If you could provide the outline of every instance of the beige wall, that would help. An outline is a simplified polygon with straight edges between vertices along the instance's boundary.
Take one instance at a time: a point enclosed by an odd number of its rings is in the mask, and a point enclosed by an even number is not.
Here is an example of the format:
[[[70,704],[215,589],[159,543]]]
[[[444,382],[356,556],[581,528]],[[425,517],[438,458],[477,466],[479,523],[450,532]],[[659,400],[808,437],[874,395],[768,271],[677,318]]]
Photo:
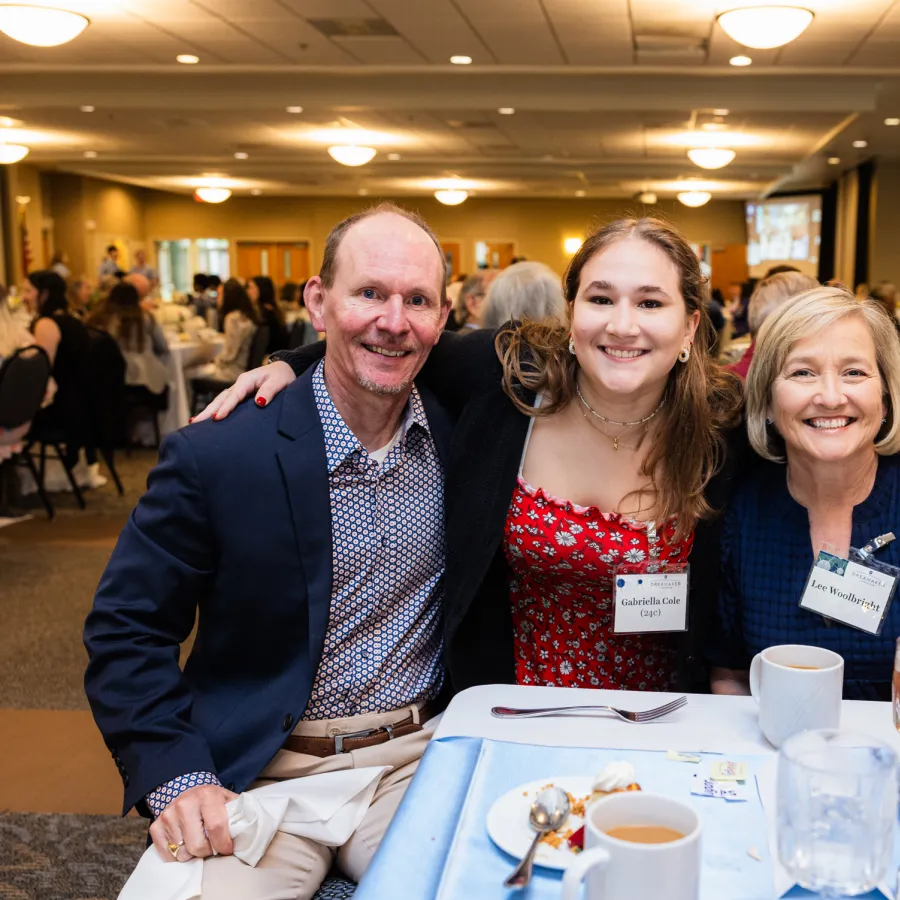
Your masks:
[[[462,244],[462,271],[475,269],[475,241],[513,241],[517,255],[544,262],[561,273],[568,259],[563,249],[564,238],[583,236],[594,221],[604,221],[642,209],[629,201],[601,200],[516,200],[473,198],[458,207],[447,207],[430,198],[398,198],[397,203],[420,212],[443,240]],[[312,271],[318,271],[325,237],[332,226],[346,216],[370,205],[373,198],[233,198],[221,205],[202,204],[188,197],[153,191],[146,192],[145,219],[147,242],[183,238],[228,238],[232,243],[242,240],[310,240]],[[714,201],[694,211],[672,200],[652,209],[681,228],[691,242],[719,245],[745,243],[743,203],[738,201]]]
[[[900,285],[900,161],[878,161],[872,194],[871,215],[869,273],[872,284],[887,280]]]

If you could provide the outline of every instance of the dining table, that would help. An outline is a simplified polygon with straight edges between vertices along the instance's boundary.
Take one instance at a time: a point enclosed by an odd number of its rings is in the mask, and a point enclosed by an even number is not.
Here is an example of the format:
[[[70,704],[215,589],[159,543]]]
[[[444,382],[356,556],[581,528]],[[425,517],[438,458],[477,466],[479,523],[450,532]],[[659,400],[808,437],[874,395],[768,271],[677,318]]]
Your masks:
[[[166,361],[168,371],[169,403],[168,409],[160,416],[160,433],[162,437],[188,425],[190,416],[190,395],[185,370],[190,366],[211,361],[224,345],[224,336],[218,333],[201,342],[187,334],[179,334],[172,332],[164,332],[169,349]]]
[[[795,886],[778,860],[776,836],[777,751],[759,731],[757,702],[750,696],[687,694],[687,705],[656,720],[637,725],[609,714],[582,712],[559,716],[512,719],[492,715],[494,707],[528,708],[590,706],[608,706],[636,712],[647,710],[680,696],[676,694],[496,684],[472,687],[457,694],[437,721],[431,741],[380,848],[356,893],[356,900],[374,900],[397,893],[397,875],[403,871],[403,897],[412,900],[511,900],[517,893],[501,885],[518,860],[493,842],[487,822],[504,795],[514,794],[528,782],[540,784],[563,775],[593,777],[606,762],[630,760],[644,789],[675,796],[702,811],[704,851],[700,900],[764,900],[820,896]],[[692,773],[707,771],[716,760],[739,760],[749,766],[748,802],[735,804],[722,799],[691,796]],[[900,736],[893,725],[891,703],[844,700],[841,709],[841,729],[879,738],[900,754]],[[530,900],[559,898],[561,871],[537,865],[532,885],[521,896]],[[895,862],[885,882],[865,897],[894,899],[900,854],[900,833],[895,838]],[[698,762],[675,760],[692,754]]]

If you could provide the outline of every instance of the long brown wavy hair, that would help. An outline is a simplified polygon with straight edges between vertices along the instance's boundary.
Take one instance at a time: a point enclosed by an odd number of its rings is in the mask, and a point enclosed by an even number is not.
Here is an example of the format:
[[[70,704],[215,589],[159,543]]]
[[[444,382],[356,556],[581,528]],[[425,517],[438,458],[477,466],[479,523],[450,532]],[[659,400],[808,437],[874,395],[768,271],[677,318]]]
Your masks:
[[[570,323],[583,269],[587,262],[619,240],[637,237],[664,252],[680,272],[680,288],[688,316],[699,310],[700,319],[688,363],[676,362],[669,376],[666,391],[667,401],[659,413],[654,439],[640,474],[649,478],[660,523],[677,516],[676,541],[686,538],[700,520],[714,513],[704,496],[706,486],[723,461],[724,450],[723,429],[738,424],[741,400],[739,379],[721,369],[708,352],[716,336],[707,311],[708,285],[697,256],[681,234],[672,225],[655,218],[625,218],[603,225],[589,236],[572,259],[562,279]],[[549,416],[563,409],[575,396],[578,363],[568,348],[571,326],[527,322],[504,329],[497,335],[496,348],[504,367],[503,388],[517,409],[529,416]],[[534,408],[522,394],[521,388],[545,395],[541,408]]]

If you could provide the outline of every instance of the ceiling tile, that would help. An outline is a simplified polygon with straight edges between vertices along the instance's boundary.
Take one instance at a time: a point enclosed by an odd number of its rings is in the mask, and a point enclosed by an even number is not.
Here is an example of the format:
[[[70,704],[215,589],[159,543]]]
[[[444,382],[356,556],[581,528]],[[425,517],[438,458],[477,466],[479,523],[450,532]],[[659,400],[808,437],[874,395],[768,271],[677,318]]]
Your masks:
[[[456,0],[458,6],[499,62],[505,64],[534,65],[558,65],[565,61],[538,0],[493,0],[489,4],[479,0]]]
[[[586,5],[580,0],[544,0],[544,7],[570,64],[574,65],[603,66],[627,65],[633,62],[633,41],[627,0],[608,0],[603,4],[599,3]]]
[[[422,55],[416,52],[403,37],[349,37],[347,38],[335,38],[333,43],[344,49],[354,57],[364,63],[370,64],[393,65],[414,65],[426,62]]]

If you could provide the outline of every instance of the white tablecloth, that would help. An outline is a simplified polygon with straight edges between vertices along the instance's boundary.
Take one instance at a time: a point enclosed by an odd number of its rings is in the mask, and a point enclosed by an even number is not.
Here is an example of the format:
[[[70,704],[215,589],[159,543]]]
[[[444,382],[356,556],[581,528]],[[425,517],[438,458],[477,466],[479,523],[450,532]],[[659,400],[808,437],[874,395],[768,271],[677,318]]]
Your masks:
[[[188,389],[184,371],[188,366],[209,361],[210,357],[210,345],[192,341],[183,342],[174,337],[169,337],[169,359],[168,363],[169,383],[169,408],[160,418],[160,432],[164,436],[187,425],[190,415],[190,403]],[[218,336],[213,342],[217,353],[224,345],[224,337]]]
[[[751,697],[743,697],[690,694],[687,707],[654,722],[638,726],[610,717],[560,717],[513,720],[493,718],[490,711],[493,706],[540,707],[575,705],[609,705],[637,711],[651,708],[679,695],[672,694],[533,687],[514,685],[487,685],[469,689],[455,696],[444,713],[434,737],[468,736],[539,745],[659,750],[700,750],[710,752],[775,754],[758,727],[756,704]],[[874,736],[886,741],[900,753],[900,736],[893,727],[891,705],[887,703],[843,701],[841,728]]]

